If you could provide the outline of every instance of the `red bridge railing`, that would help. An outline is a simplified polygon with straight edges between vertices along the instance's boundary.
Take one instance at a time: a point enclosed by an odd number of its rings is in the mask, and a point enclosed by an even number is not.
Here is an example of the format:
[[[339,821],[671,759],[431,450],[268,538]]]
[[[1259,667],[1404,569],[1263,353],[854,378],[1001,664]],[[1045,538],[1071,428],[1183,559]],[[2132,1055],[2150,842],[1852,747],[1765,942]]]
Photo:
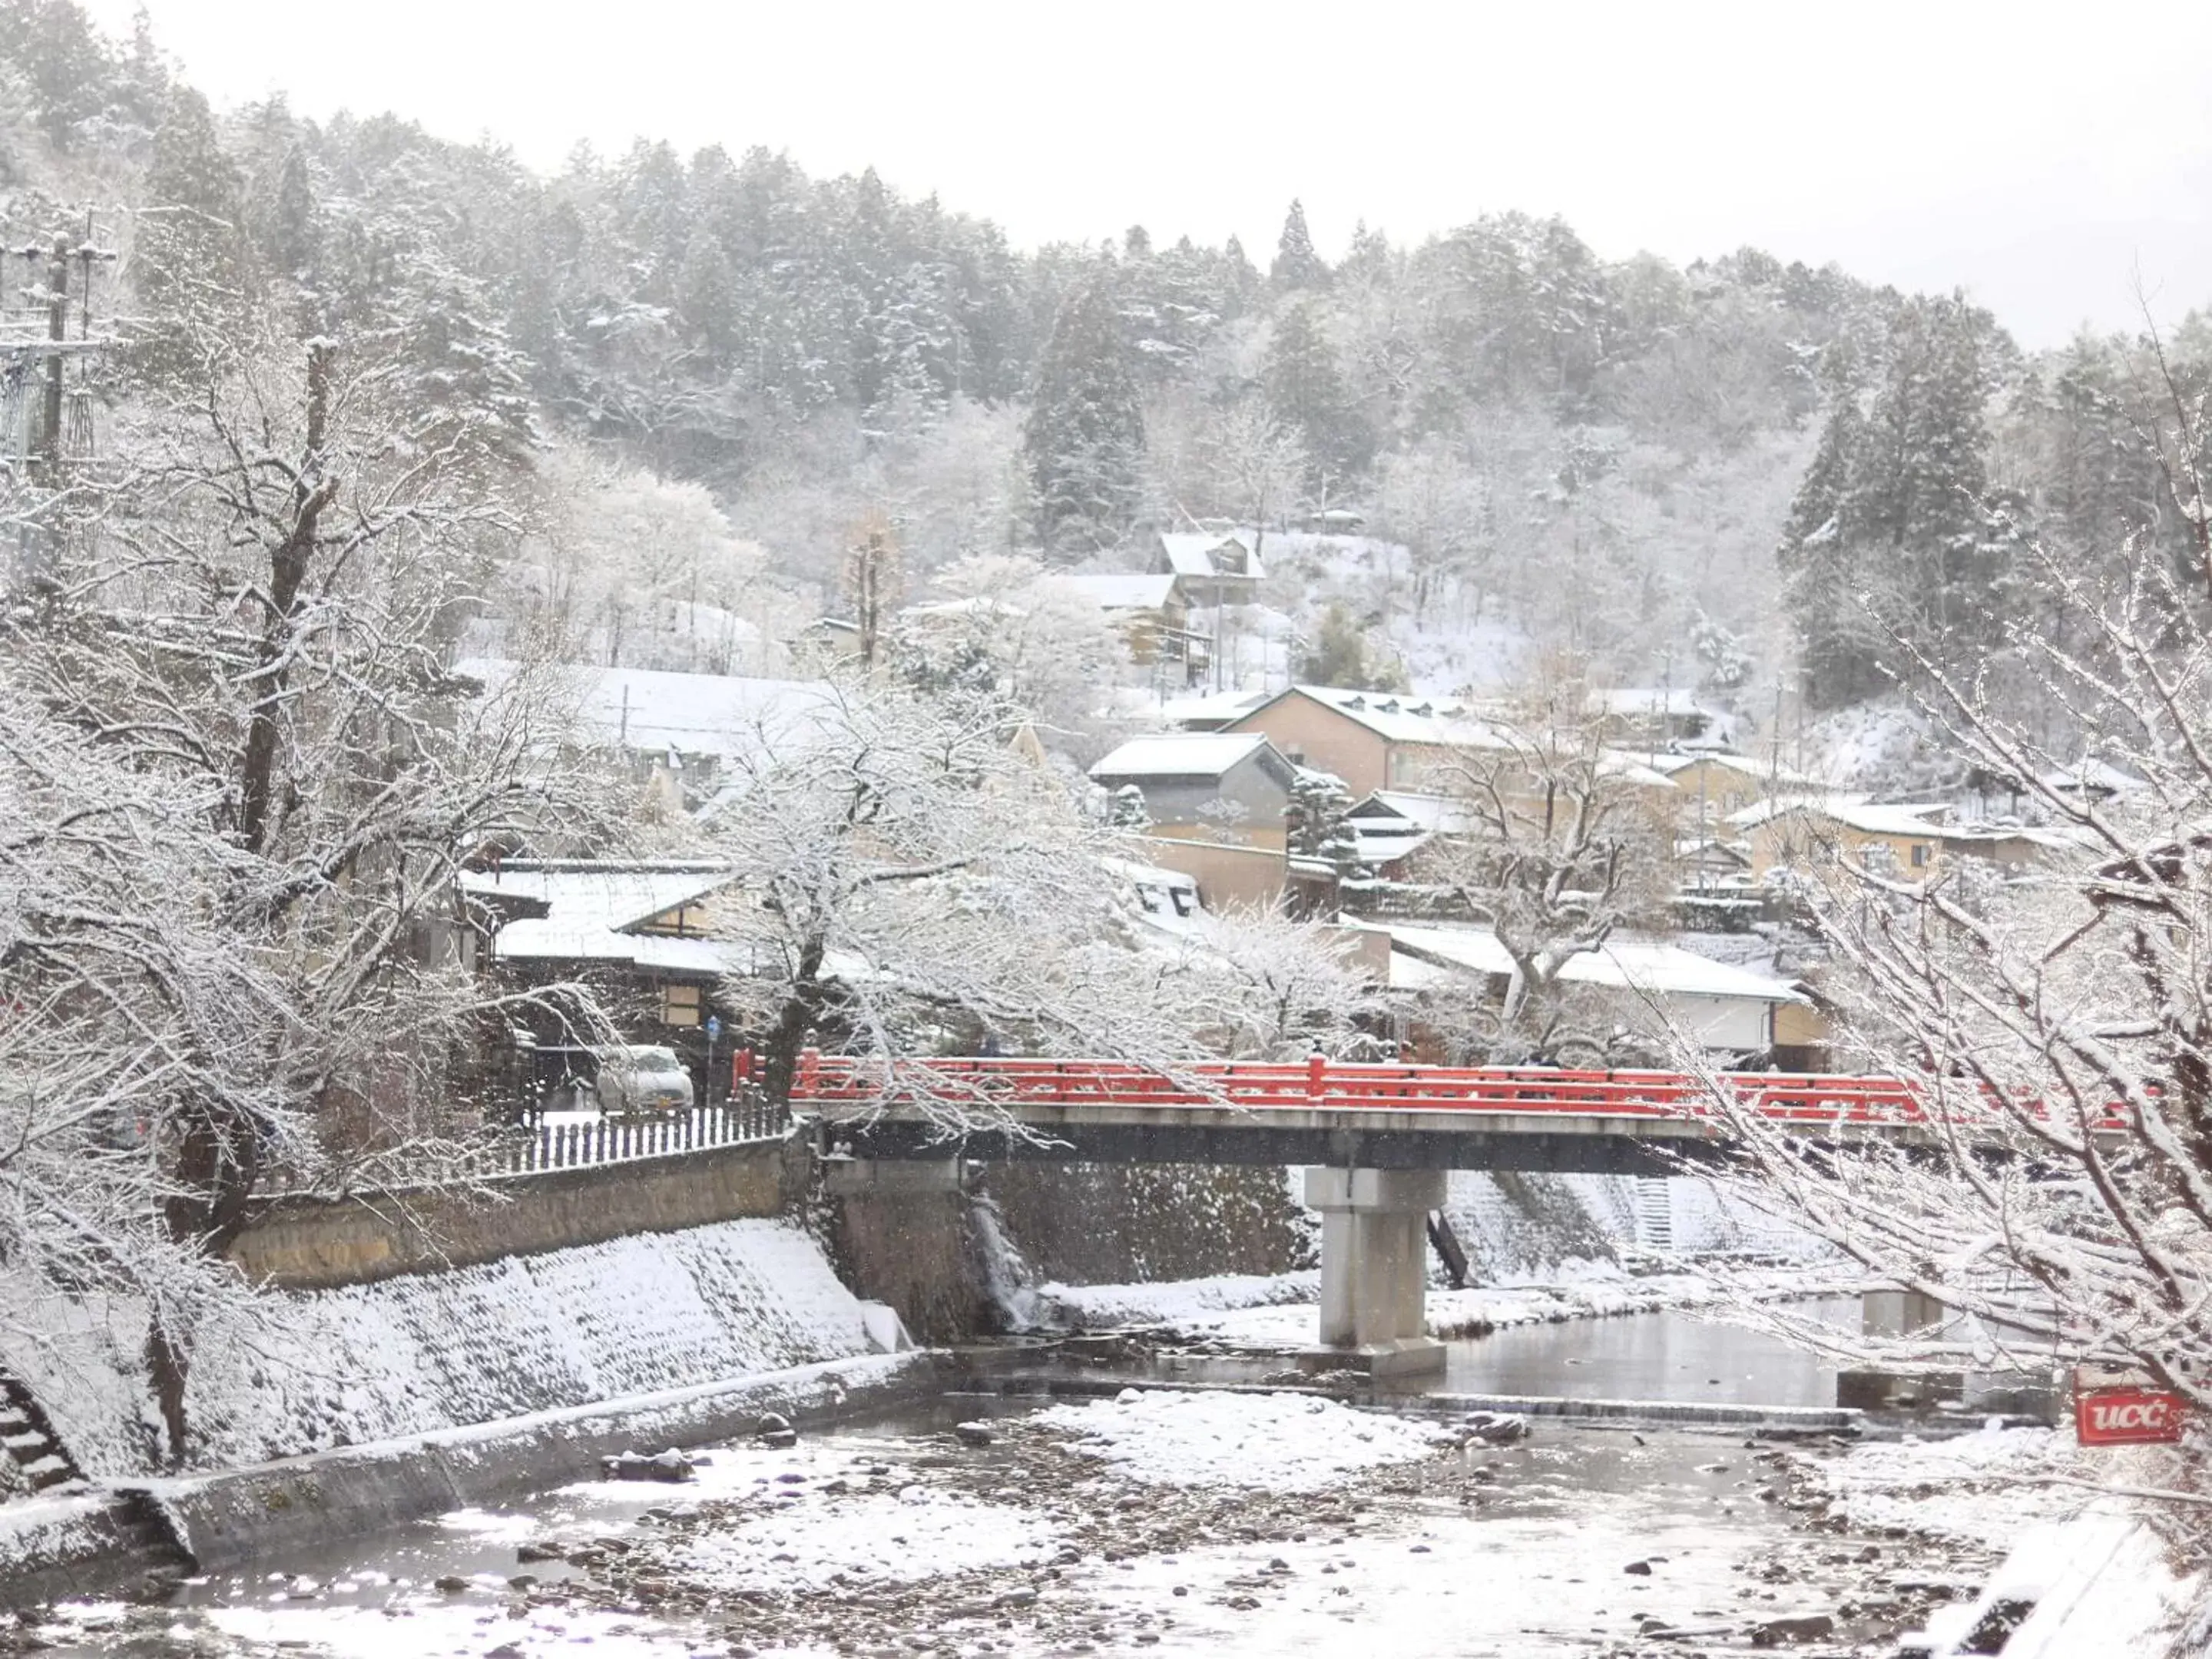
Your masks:
[[[1101,1105],[1194,1109],[1304,1109],[1597,1115],[1632,1118],[1711,1119],[1722,1115],[1713,1088],[1727,1089],[1739,1105],[1777,1121],[1909,1127],[1931,1117],[1925,1086],[1896,1078],[1764,1073],[1726,1073],[1711,1082],[1687,1073],[1638,1070],[1589,1071],[1340,1062],[1316,1056],[1303,1063],[1196,1062],[1167,1071],[1111,1060],[954,1057],[895,1062],[810,1053],[801,1058],[791,1098],[799,1109],[872,1108],[945,1101],[1000,1108]],[[2112,1130],[2126,1126],[2125,1109],[2114,1105],[2094,1127]]]

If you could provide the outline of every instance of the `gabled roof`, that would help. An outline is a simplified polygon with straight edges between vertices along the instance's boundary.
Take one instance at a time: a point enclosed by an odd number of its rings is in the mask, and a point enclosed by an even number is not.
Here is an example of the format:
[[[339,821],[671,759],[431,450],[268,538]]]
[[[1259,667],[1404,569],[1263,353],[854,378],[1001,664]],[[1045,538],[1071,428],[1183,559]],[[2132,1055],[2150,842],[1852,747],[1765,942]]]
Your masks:
[[[1178,574],[1170,573],[1114,573],[1070,575],[1058,579],[1073,591],[1106,611],[1159,610],[1168,605],[1175,594]]]
[[[1803,994],[1784,981],[1661,942],[1615,937],[1595,951],[1573,956],[1560,970],[1561,981],[1632,990],[1655,995],[1699,996],[1776,1003],[1806,1002]],[[1395,957],[1401,952],[1429,965],[1458,969],[1491,977],[1504,977],[1512,971],[1512,959],[1489,928],[1466,927],[1408,926],[1392,923],[1388,927],[1394,946],[1393,984],[1401,982]],[[1418,981],[1425,976],[1414,973],[1408,976]]]
[[[2100,795],[2128,793],[2146,787],[2143,781],[2097,759],[2090,758],[2044,775],[2039,781],[2045,787],[2057,793],[2078,793]]]
[[[1595,769],[1598,776],[1644,787],[1674,790],[1677,787],[1673,777],[1646,764],[1641,756],[1616,750],[1606,750],[1598,755]]]
[[[1445,796],[1405,792],[1378,790],[1371,793],[1349,810],[1346,817],[1358,823],[1364,832],[1371,833],[1370,824],[1394,821],[1429,833],[1466,834],[1474,829],[1474,820],[1463,803]]]
[[[1502,749],[1512,747],[1510,740],[1492,726],[1474,717],[1466,704],[1455,699],[1300,684],[1292,686],[1259,705],[1231,725],[1243,726],[1286,699],[1304,697],[1371,730],[1387,741],[1452,748]]]
[[[540,918],[566,927],[617,933],[704,897],[736,879],[737,872],[723,866],[625,863],[565,860],[539,862],[510,862],[488,870],[462,872],[458,882],[465,894],[488,901],[514,901],[539,908]]]
[[[1238,690],[1169,700],[1160,706],[1160,717],[1168,723],[1189,729],[1216,729],[1228,725],[1270,700],[1269,693]]]
[[[1266,736],[1259,733],[1175,732],[1138,738],[1124,743],[1088,769],[1093,780],[1184,777],[1208,779],[1219,778],[1253,756],[1273,748]]]
[[[1780,788],[1809,789],[1820,787],[1816,780],[1775,763],[1764,763],[1749,757],[1729,751],[1700,750],[1690,751],[1668,750],[1645,757],[1647,765],[1671,777],[1704,763],[1741,775],[1749,780]]]
[[[1169,570],[1178,576],[1209,580],[1220,577],[1260,579],[1266,574],[1259,556],[1241,535],[1218,532],[1163,532],[1159,538]],[[1233,568],[1216,557],[1218,551],[1232,546],[1242,554],[1243,570]]]

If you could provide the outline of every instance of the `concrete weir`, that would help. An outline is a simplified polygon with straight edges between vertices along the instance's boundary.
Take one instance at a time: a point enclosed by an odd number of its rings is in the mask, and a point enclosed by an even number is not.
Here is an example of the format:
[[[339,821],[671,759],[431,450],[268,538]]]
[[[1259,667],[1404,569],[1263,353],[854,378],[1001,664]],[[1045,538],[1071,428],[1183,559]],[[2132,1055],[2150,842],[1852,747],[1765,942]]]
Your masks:
[[[1444,1171],[1317,1167],[1305,1173],[1305,1203],[1322,1216],[1322,1275],[1319,1346],[1301,1357],[1310,1369],[1344,1369],[1399,1377],[1440,1373],[1445,1366],[1445,1345],[1427,1335],[1425,1325],[1426,1218],[1445,1202]]]

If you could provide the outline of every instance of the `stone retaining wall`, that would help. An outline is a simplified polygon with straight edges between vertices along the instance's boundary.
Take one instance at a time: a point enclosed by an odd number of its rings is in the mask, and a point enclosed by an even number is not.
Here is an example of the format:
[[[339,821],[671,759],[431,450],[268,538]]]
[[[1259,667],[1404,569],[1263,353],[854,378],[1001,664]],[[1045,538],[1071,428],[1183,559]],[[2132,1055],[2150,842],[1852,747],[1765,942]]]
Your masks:
[[[673,1231],[724,1221],[777,1215],[798,1182],[786,1176],[789,1141],[746,1143],[663,1157],[503,1177],[471,1192],[423,1190],[338,1199],[291,1197],[272,1200],[227,1253],[257,1283],[287,1291],[325,1289],[595,1243],[639,1233]]]

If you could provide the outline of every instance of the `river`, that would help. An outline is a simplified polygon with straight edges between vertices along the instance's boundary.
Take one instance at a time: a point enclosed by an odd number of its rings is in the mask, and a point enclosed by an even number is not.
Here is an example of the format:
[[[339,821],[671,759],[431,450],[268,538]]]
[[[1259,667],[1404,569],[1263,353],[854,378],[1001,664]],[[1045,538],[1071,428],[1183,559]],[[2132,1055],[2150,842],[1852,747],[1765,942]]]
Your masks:
[[[62,1655],[453,1656],[454,1659],[771,1655],[1297,1654],[1330,1640],[1376,1644],[1395,1655],[1533,1659],[1738,1650],[1762,1621],[1829,1614],[1897,1549],[1893,1540],[1809,1532],[1785,1505],[1784,1449],[1746,1443],[1742,1431],[1585,1426],[1541,1420],[1517,1443],[1434,1443],[1450,1419],[1368,1413],[1301,1396],[1137,1391],[1040,1409],[1037,1400],[952,1398],[806,1436],[797,1447],[723,1446],[686,1486],[592,1483],[423,1523],[341,1551],[271,1557],[252,1571],[192,1580],[168,1604],[67,1608],[40,1632]],[[1832,1402],[1831,1374],[1775,1338],[1675,1312],[1509,1329],[1452,1346],[1446,1390],[1799,1406]],[[966,1444],[949,1431],[980,1419],[991,1423],[989,1443]],[[1844,1624],[1837,1640],[1884,1633]]]

